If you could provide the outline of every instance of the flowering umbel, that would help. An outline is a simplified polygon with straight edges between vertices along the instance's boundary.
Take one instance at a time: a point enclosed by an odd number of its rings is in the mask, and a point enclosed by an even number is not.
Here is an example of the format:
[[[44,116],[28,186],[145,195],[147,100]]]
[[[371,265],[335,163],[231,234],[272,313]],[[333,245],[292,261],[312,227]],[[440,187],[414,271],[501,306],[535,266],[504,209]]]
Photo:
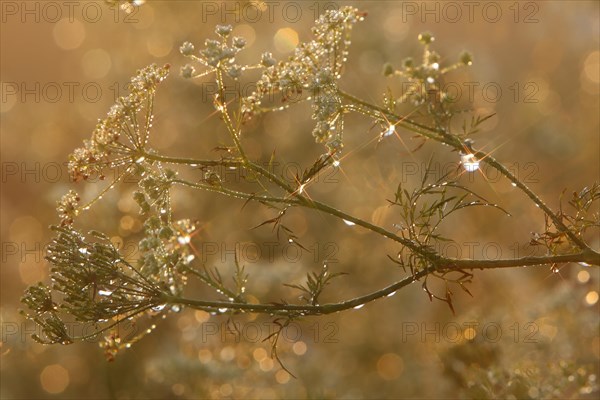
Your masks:
[[[69,171],[75,181],[86,179],[97,174],[101,179],[105,168],[112,168],[133,163],[139,158],[139,154],[146,146],[153,119],[153,103],[157,87],[167,76],[169,69],[169,65],[159,67],[153,64],[138,71],[136,76],[132,78],[128,86],[130,93],[126,96],[119,97],[116,102],[110,109],[106,117],[98,122],[92,134],[92,138],[84,141],[84,146],[75,150],[70,156],[68,165]]]
[[[262,65],[266,68],[257,84],[257,91],[242,99],[242,112],[247,119],[264,110],[261,104],[263,97],[274,92],[281,92],[283,102],[289,97],[301,95],[306,90],[312,98],[313,118],[316,122],[312,133],[317,143],[324,143],[331,155],[342,150],[343,111],[342,102],[338,92],[337,82],[342,77],[342,70],[347,60],[350,43],[350,34],[354,24],[364,19],[365,14],[357,9],[349,6],[327,12],[318,18],[312,30],[315,39],[298,45],[293,54],[286,61],[276,62],[268,52],[262,56]]]

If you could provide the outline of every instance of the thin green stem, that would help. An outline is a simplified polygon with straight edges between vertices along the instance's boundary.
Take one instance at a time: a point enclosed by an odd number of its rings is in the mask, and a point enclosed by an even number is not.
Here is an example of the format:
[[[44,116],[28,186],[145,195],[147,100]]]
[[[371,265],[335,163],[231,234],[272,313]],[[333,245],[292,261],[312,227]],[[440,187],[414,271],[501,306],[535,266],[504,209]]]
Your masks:
[[[426,137],[451,146],[457,150],[464,151],[464,144],[457,138],[449,135],[436,129],[414,122],[406,117],[400,116],[376,105],[371,104],[341,90],[337,92],[344,98],[362,107],[379,112],[386,116],[391,122]],[[473,154],[479,159],[498,171],[517,186],[521,190],[545,213],[550,217],[558,229],[564,233],[582,250],[589,249],[589,246],[563,223],[560,217],[554,212],[529,188],[523,183],[503,165],[490,155],[479,151],[474,151]]]

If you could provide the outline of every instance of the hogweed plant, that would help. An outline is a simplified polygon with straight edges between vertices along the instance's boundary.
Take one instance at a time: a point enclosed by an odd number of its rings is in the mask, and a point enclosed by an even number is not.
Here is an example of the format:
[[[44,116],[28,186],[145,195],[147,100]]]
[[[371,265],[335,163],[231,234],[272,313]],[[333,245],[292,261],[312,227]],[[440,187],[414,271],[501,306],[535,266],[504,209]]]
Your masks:
[[[464,52],[455,64],[444,66],[444,58],[431,48],[435,38],[427,32],[417,37],[424,49],[421,61],[406,58],[400,70],[386,64],[382,70],[388,78],[408,81],[411,88],[400,96],[388,91],[380,105],[360,99],[340,87],[350,47],[351,29],[367,15],[354,8],[346,7],[323,14],[312,29],[313,39],[300,44],[286,60],[277,60],[267,52],[253,65],[240,64],[236,58],[246,45],[244,38],[232,36],[232,26],[217,26],[214,38],[207,39],[199,50],[190,42],[182,43],[180,51],[190,62],[181,69],[181,76],[191,79],[214,79],[217,89],[212,102],[230,138],[230,144],[222,149],[220,157],[190,159],[161,154],[150,147],[149,138],[153,133],[154,99],[170,71],[169,66],[150,65],[138,71],[129,84],[129,95],[119,98],[85,143],[69,157],[69,169],[75,183],[82,184],[94,177],[116,176],[93,200],[84,203],[76,192],[70,190],[58,203],[60,224],[52,228],[56,235],[48,248],[47,260],[52,265],[49,284],[40,283],[27,289],[22,300],[30,310],[23,314],[41,327],[41,334],[33,337],[39,342],[67,344],[93,337],[105,337],[101,343],[109,360],[143,335],[127,340],[119,336],[118,325],[158,316],[186,307],[232,318],[241,313],[269,314],[279,328],[270,337],[275,359],[279,335],[290,322],[303,317],[318,316],[355,309],[418,282],[431,300],[438,299],[453,309],[453,289],[460,288],[468,293],[474,270],[545,265],[554,268],[567,263],[600,266],[600,255],[586,240],[590,231],[598,233],[600,188],[597,182],[573,194],[560,210],[552,210],[522,181],[490,153],[477,149],[471,137],[489,116],[471,118],[457,132],[450,123],[457,114],[452,97],[443,90],[444,77],[449,71],[472,65],[472,57]],[[349,225],[356,225],[398,244],[398,253],[387,256],[406,276],[370,293],[332,303],[321,303],[321,294],[343,271],[331,271],[326,263],[316,272],[308,272],[305,284],[286,284],[292,290],[301,292],[301,301],[258,302],[245,291],[250,277],[236,257],[234,277],[224,277],[218,269],[203,265],[196,257],[193,245],[197,224],[174,213],[170,193],[176,185],[238,199],[241,205],[252,202],[261,204],[273,211],[273,217],[263,222],[290,243],[302,246],[300,238],[285,223],[287,211],[297,207],[322,213]],[[464,174],[475,173],[483,163],[496,170],[529,198],[545,214],[545,230],[534,234],[530,244],[545,248],[545,255],[503,259],[457,259],[444,256],[436,250],[441,242],[452,240],[439,232],[448,215],[468,212],[467,208],[486,207],[511,215],[499,205],[491,203],[458,180],[460,174],[450,174],[434,179],[430,167],[414,188],[402,183],[388,193],[389,203],[398,219],[392,230],[357,217],[308,195],[305,189],[326,170],[340,168],[344,155],[344,134],[353,134],[343,123],[351,113],[363,116],[381,129],[378,142],[395,135],[403,144],[407,134],[419,141],[418,149],[426,142],[435,142],[457,152]],[[300,103],[310,103],[314,125],[312,135],[316,143],[323,146],[323,154],[292,179],[277,174],[246,154],[244,132],[247,123],[271,112],[285,112]],[[134,178],[139,188],[133,195],[145,224],[136,259],[124,256],[103,232],[81,233],[76,221],[109,191],[122,182],[125,175]],[[251,70],[261,71],[253,92],[245,97],[225,89]],[[67,328],[68,321],[92,324],[95,328],[89,335],[75,336]],[[184,290],[188,279],[198,279],[207,289],[190,297]],[[243,185],[217,173],[218,169],[239,170]],[[201,179],[190,180],[180,177],[182,169],[202,171]],[[401,116],[397,110],[401,105],[413,107],[416,112]],[[442,290],[429,288],[431,279],[442,282]]]

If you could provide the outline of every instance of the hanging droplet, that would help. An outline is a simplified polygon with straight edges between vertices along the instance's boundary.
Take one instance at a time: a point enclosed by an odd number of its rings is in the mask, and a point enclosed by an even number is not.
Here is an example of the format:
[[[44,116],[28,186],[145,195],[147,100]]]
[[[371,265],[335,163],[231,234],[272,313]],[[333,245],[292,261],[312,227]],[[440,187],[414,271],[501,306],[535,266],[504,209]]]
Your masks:
[[[392,292],[389,294],[385,296],[387,297],[391,297],[393,296],[398,292],[396,291]]]
[[[166,306],[166,304],[161,304],[163,305],[160,305],[152,307],[152,310],[158,312],[162,311]]]
[[[348,220],[343,219],[343,221],[346,225],[351,226],[357,225],[353,222]]]
[[[228,308],[220,308],[217,310],[221,313],[226,313],[228,310]]]
[[[385,130],[382,134],[382,137],[387,137],[393,135],[395,132],[395,125],[391,124],[390,124],[386,131]]]
[[[145,157],[144,156],[140,156],[135,162],[138,164],[142,163],[145,159]]]
[[[460,155],[462,167],[468,172],[473,172],[479,169],[479,164],[480,166],[479,160],[476,159],[474,154],[468,153],[469,154],[461,153]]]
[[[515,187],[518,185],[514,182],[511,182],[511,184],[514,188]]]
[[[108,296],[112,295],[113,292],[108,290],[99,290],[98,293],[100,296]]]
[[[364,307],[364,304],[361,304],[359,305],[352,308],[356,310],[363,308],[361,307]]]

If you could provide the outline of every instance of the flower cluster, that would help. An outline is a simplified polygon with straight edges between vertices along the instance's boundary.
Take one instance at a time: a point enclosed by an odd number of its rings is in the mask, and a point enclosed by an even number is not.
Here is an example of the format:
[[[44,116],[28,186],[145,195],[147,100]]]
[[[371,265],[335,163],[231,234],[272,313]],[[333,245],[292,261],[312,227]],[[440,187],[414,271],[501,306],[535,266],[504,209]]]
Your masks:
[[[200,64],[209,69],[208,73],[218,69],[223,71],[230,77],[235,79],[239,78],[245,68],[235,62],[235,58],[238,52],[242,50],[246,45],[246,41],[243,37],[231,36],[233,28],[231,25],[218,25],[215,31],[219,38],[218,40],[208,38],[205,42],[205,47],[198,52],[199,55],[194,55],[195,47],[191,42],[184,42],[180,48],[181,54]],[[185,78],[190,78],[204,75],[205,73],[196,76],[196,68],[191,64],[187,64],[181,68],[181,75]]]
[[[271,93],[281,92],[284,102],[288,97],[308,91],[311,95],[313,111],[312,117],[316,122],[313,135],[318,143],[325,143],[331,154],[341,150],[342,144],[342,103],[337,91],[337,82],[341,77],[342,69],[347,59],[350,42],[350,33],[354,24],[363,20],[365,14],[352,7],[342,7],[338,10],[331,10],[319,17],[312,31],[315,39],[298,45],[293,54],[287,60],[276,63],[269,52],[262,55],[262,64],[265,69],[257,85],[257,91],[242,99],[242,113],[247,119],[263,111],[261,104],[263,97]]]
[[[406,58],[403,62],[401,69],[395,70],[391,64],[386,64],[383,71],[384,75],[389,76],[395,75],[405,78],[408,82],[407,89],[398,100],[398,102],[407,102],[415,106],[427,105],[428,111],[432,114],[437,114],[446,110],[446,105],[453,101],[450,95],[443,90],[443,78],[446,73],[462,66],[468,66],[472,65],[472,57],[468,52],[463,52],[460,57],[460,61],[454,64],[444,68],[441,67],[441,56],[430,48],[431,43],[436,39],[431,33],[426,32],[419,34],[418,39],[424,47],[421,64],[416,64],[412,58]]]
[[[69,192],[62,196],[61,200],[57,202],[57,211],[61,220],[61,226],[69,226],[73,224],[74,219],[78,214],[78,204],[80,201],[80,197],[75,191],[71,190]]]
[[[162,288],[160,282],[142,274],[121,256],[119,252],[106,236],[98,232],[90,232],[90,236],[96,240],[88,240],[80,233],[68,227],[53,227],[57,234],[48,247],[48,254],[46,258],[52,265],[51,274],[52,290],[41,283],[27,289],[22,301],[34,314],[25,316],[41,325],[44,337],[33,338],[43,343],[72,343],[76,338],[69,335],[65,324],[57,313],[61,312],[69,315],[77,321],[98,324],[108,323],[109,327],[101,329],[96,334],[105,330],[123,320],[129,320],[141,316],[144,312],[161,303]],[[60,302],[53,299],[52,294],[60,293]]]
[[[155,93],[158,84],[166,78],[170,66],[159,67],[153,64],[138,71],[136,76],[132,78],[128,86],[130,94],[118,98],[116,103],[110,109],[105,119],[100,120],[93,132],[91,140],[85,140],[83,148],[78,148],[70,155],[68,167],[74,180],[88,179],[92,175],[97,174],[103,179],[103,169],[135,162],[137,153],[146,146],[153,118],[152,110]]]
[[[139,243],[140,255],[138,259],[139,270],[145,276],[154,281],[161,282],[162,287],[171,294],[180,295],[186,282],[186,272],[190,263],[194,260],[195,256],[190,252],[191,238],[196,229],[196,225],[187,219],[168,223],[154,216],[147,219],[144,225],[145,229],[145,236]]]

